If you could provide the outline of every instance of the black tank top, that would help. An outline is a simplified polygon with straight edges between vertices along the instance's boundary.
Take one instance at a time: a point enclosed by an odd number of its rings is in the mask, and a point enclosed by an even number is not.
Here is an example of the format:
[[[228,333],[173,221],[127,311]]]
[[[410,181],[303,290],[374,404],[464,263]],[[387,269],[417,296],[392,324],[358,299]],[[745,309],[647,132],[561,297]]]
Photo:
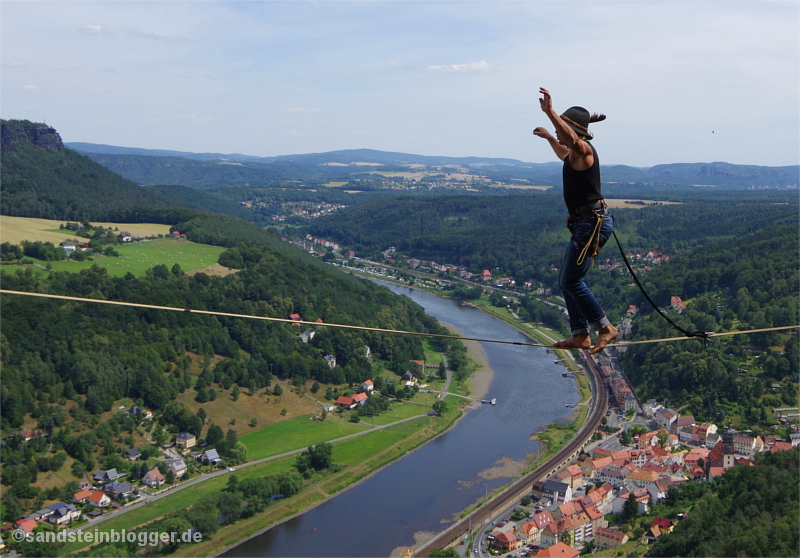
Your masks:
[[[569,162],[569,157],[564,158],[563,174],[563,196],[570,215],[574,215],[579,208],[602,199],[599,157],[595,149],[588,141],[593,153],[593,165],[588,169],[581,171],[573,169]]]

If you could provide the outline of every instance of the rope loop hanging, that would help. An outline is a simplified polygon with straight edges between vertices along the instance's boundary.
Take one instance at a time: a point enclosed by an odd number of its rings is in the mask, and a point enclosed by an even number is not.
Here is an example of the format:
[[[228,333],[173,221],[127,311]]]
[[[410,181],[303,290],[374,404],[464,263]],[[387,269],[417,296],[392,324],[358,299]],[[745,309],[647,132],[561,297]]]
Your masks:
[[[714,332],[693,331],[693,332],[688,331],[677,324],[664,313],[655,303],[650,297],[640,282],[626,256],[614,229],[612,233],[616,242],[623,260],[628,271],[639,289],[645,298],[656,311],[673,327],[682,333],[688,338],[699,338],[703,339],[705,348],[708,348],[714,341]]]

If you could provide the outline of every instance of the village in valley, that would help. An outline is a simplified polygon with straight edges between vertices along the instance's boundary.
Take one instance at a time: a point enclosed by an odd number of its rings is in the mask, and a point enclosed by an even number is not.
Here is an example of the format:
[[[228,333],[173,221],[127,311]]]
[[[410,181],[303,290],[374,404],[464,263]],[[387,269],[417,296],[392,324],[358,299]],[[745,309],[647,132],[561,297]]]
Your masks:
[[[593,552],[625,545],[630,542],[644,550],[664,534],[672,531],[684,515],[671,519],[651,514],[651,508],[667,497],[669,490],[689,481],[710,482],[730,468],[754,466],[755,456],[761,453],[795,450],[800,443],[800,434],[794,426],[788,440],[781,440],[771,434],[753,436],[727,428],[721,431],[712,423],[698,423],[692,415],[683,414],[653,399],[640,404],[610,350],[605,354],[593,357],[609,390],[608,410],[601,426],[576,460],[549,477],[533,483],[531,494],[488,528],[480,532],[470,547],[474,556],[493,555],[543,558],[558,557],[575,558],[590,548]],[[800,414],[800,408],[775,409],[783,424],[796,424]],[[634,517],[644,517],[632,534],[618,526]]]

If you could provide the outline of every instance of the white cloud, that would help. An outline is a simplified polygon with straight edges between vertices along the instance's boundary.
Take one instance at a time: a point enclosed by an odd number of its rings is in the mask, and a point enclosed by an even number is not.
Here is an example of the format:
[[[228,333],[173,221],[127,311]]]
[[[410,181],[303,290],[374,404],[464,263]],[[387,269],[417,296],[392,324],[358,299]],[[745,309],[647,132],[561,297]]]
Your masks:
[[[199,115],[195,113],[182,113],[180,114],[176,114],[175,116],[180,119],[189,120],[196,123],[203,123],[215,121],[217,120],[217,117],[208,115]]]
[[[41,86],[35,85],[29,84],[31,85],[26,85],[21,88],[24,90],[32,90],[30,91],[36,90],[40,90],[41,88]]]
[[[81,33],[86,34],[99,34],[103,32],[103,30],[101,26],[95,25],[89,25],[85,26],[80,29]]]
[[[444,65],[434,65],[428,66],[428,69],[434,71],[464,73],[477,72],[490,72],[494,70],[491,67],[487,62],[482,60],[482,61],[464,64]]]
[[[289,108],[288,110],[289,112],[302,113],[317,113],[321,112],[321,110],[317,108],[305,107],[298,107],[294,108]]]

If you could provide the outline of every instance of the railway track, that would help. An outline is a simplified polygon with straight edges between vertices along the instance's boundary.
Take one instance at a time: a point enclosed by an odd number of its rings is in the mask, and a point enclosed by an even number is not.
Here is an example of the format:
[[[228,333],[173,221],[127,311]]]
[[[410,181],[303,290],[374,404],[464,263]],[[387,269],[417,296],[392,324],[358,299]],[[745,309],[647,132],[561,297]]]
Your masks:
[[[465,533],[471,527],[476,530],[494,519],[497,515],[516,503],[524,496],[530,494],[534,482],[550,476],[575,459],[596,430],[607,410],[608,404],[608,389],[593,358],[587,355],[586,364],[587,374],[590,379],[593,394],[590,413],[582,426],[571,440],[558,452],[537,468],[514,482],[491,500],[446,529],[416,549],[413,555],[423,557],[428,556],[432,549],[444,549]]]

